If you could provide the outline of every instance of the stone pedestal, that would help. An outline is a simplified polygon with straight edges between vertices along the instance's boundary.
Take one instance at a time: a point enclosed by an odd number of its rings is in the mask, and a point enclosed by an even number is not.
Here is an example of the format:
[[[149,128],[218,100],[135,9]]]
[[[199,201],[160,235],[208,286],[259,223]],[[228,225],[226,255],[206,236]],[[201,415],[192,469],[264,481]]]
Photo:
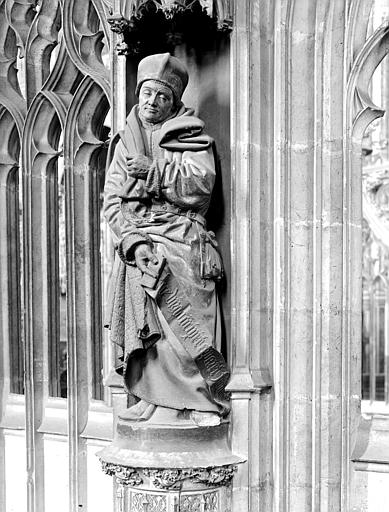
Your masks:
[[[117,484],[117,511],[124,512],[227,512],[231,510],[231,483],[237,464],[244,462],[241,458],[232,454],[228,445],[229,422],[224,422],[214,427],[199,427],[188,421],[183,421],[178,425],[153,424],[149,422],[140,423],[118,420],[114,442],[98,454],[106,474],[114,476]]]

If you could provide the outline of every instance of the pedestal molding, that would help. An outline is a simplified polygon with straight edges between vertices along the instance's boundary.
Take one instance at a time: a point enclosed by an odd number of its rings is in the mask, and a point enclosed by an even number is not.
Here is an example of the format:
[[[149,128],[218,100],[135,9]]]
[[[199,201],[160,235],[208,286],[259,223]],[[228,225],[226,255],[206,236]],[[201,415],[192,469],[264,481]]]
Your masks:
[[[123,465],[111,463],[100,459],[103,471],[110,476],[114,476],[118,483],[135,487],[142,486],[147,478],[156,489],[173,490],[181,489],[185,481],[190,481],[194,484],[202,484],[211,488],[229,485],[237,469],[237,465],[233,464],[218,466],[211,466],[204,468],[150,468],[130,467]]]

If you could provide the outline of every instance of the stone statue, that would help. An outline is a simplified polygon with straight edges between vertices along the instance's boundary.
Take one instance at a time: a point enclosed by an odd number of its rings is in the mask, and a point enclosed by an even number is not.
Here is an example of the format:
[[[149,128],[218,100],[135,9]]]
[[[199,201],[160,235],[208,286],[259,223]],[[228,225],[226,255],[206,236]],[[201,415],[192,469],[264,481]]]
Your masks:
[[[114,239],[116,254],[112,276],[107,325],[110,329],[111,340],[117,348],[117,371],[122,372],[126,390],[140,401],[119,415],[122,420],[178,423],[184,419],[199,426],[218,425],[229,409],[225,388],[229,378],[229,371],[219,351],[221,336],[220,316],[215,283],[222,276],[222,265],[214,235],[207,230],[204,216],[209,205],[215,178],[215,148],[213,139],[204,133],[204,123],[182,104],[181,98],[188,81],[187,69],[179,59],[167,53],[148,56],[139,63],[136,92],[139,102],[128,115],[125,128],[116,138],[117,142],[106,178],[104,194],[104,211]]]

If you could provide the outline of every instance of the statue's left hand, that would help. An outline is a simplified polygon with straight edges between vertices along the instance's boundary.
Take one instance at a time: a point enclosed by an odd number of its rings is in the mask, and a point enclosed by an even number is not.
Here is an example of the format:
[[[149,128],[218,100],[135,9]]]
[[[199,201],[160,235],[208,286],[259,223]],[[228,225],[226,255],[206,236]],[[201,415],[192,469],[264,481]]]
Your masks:
[[[139,155],[139,154],[135,156],[127,158],[127,171],[129,175],[135,177],[135,178],[146,179],[152,163],[151,159],[144,155]]]
[[[135,261],[137,266],[141,272],[149,275],[155,277],[154,272],[150,269],[148,267],[149,262],[155,265],[158,263],[158,259],[154,253],[152,247],[147,243],[141,243],[135,247],[134,254]]]

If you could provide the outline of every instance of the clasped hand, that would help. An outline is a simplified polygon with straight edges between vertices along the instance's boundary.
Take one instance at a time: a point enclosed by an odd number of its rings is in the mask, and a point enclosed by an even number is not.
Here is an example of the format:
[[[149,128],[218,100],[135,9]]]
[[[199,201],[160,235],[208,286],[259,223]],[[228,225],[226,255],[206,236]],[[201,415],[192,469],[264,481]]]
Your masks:
[[[141,154],[139,154],[133,157],[127,157],[127,171],[129,175],[133,177],[142,179],[146,179],[152,162],[152,160],[146,156]]]

